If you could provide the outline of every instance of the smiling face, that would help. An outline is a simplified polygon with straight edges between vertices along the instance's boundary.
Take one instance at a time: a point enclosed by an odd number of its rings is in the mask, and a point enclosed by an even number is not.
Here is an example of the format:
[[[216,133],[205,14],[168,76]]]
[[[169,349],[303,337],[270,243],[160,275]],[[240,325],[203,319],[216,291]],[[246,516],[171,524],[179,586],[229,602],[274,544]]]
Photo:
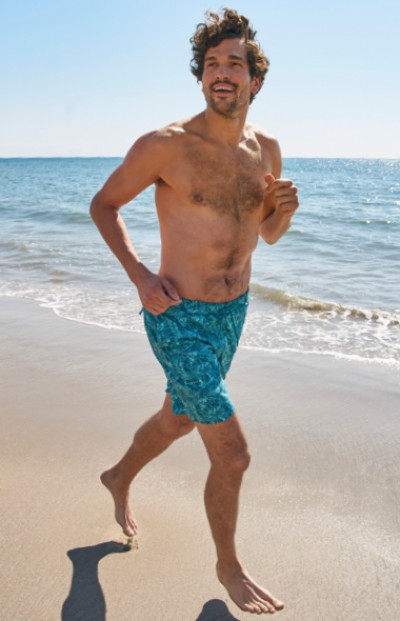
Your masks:
[[[260,87],[260,79],[256,77],[251,78],[249,66],[247,59],[247,50],[245,42],[237,38],[223,40],[219,45],[209,48],[205,54],[204,67],[202,78],[203,92],[208,106],[216,112],[225,116],[233,117],[239,112],[247,109],[250,103],[250,96],[257,93]]]

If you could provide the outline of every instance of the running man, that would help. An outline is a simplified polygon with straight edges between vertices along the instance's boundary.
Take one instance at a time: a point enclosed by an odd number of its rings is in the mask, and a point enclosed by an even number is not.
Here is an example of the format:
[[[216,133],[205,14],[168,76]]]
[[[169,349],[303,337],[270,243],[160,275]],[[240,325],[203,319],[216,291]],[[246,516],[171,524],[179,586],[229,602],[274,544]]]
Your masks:
[[[247,442],[234,406],[228,395],[224,381],[239,341],[247,309],[252,255],[260,235],[269,245],[277,242],[288,229],[298,204],[297,191],[291,180],[281,178],[281,157],[278,142],[261,129],[246,122],[249,106],[262,86],[269,62],[257,42],[248,20],[232,9],[224,9],[221,14],[209,13],[192,38],[192,72],[201,84],[206,104],[205,110],[189,119],[179,121],[140,137],[92,201],[91,214],[105,241],[121,263],[138,292],[143,308],[144,321],[150,344],[166,375],[167,391],[163,406],[139,428],[128,451],[116,465],[102,474],[101,479],[114,498],[116,519],[128,537],[136,533],[137,528],[129,503],[129,489],[132,481],[145,465],[163,452],[176,440],[197,428],[210,459],[210,469],[205,488],[205,506],[217,556],[217,575],[234,602],[243,610],[255,613],[272,613],[283,608],[283,603],[254,581],[239,560],[235,545],[239,492],[250,458]],[[153,184],[161,237],[161,260],[158,273],[152,273],[142,262],[133,246],[119,209]]]

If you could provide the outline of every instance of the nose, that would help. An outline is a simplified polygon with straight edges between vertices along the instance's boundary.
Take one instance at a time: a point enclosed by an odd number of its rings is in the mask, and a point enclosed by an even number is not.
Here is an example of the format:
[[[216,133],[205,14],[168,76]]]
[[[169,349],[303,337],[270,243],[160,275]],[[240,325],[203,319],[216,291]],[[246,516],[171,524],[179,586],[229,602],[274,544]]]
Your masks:
[[[216,78],[220,80],[229,79],[229,68],[225,65],[220,65],[217,70],[216,74]]]

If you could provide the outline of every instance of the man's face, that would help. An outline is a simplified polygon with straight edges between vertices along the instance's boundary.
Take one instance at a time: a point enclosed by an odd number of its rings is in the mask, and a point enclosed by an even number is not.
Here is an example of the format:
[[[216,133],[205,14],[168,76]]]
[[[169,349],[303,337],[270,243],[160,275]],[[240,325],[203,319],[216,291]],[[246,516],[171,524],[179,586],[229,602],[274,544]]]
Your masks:
[[[250,94],[258,91],[260,86],[259,78],[251,78],[247,57],[247,51],[245,43],[238,38],[224,40],[217,46],[208,49],[206,53],[202,78],[203,92],[208,106],[216,112],[225,116],[235,117],[236,113],[246,108],[250,102]]]

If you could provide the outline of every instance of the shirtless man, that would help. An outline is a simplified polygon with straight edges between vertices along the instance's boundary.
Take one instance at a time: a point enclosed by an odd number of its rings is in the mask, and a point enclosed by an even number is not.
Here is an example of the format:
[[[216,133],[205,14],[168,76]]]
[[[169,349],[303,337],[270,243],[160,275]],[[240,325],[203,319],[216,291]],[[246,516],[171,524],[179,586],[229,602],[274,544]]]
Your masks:
[[[254,39],[255,34],[245,18],[232,9],[225,9],[221,15],[209,13],[204,24],[200,24],[191,40],[193,52],[192,71],[201,83],[207,108],[193,118],[177,122],[139,138],[120,165],[92,201],[91,214],[104,239],[121,263],[137,290],[143,306],[145,325],[151,345],[167,376],[167,393],[163,406],[135,434],[132,445],[117,464],[102,474],[101,480],[114,497],[116,519],[127,536],[135,535],[137,527],[130,509],[128,497],[131,482],[141,469],[179,438],[197,428],[208,454],[211,466],[205,489],[205,506],[217,555],[217,575],[232,599],[243,610],[256,613],[272,613],[283,608],[284,604],[255,582],[239,562],[235,546],[239,493],[243,476],[250,459],[247,443],[238,418],[223,381],[238,343],[247,307],[252,255],[260,235],[269,244],[275,243],[289,228],[292,216],[298,206],[297,191],[292,182],[281,178],[281,160],[278,142],[245,121],[249,105],[262,86],[269,62]],[[162,249],[159,273],[153,273],[142,263],[130,240],[119,209],[155,183],[155,199],[160,227]]]

